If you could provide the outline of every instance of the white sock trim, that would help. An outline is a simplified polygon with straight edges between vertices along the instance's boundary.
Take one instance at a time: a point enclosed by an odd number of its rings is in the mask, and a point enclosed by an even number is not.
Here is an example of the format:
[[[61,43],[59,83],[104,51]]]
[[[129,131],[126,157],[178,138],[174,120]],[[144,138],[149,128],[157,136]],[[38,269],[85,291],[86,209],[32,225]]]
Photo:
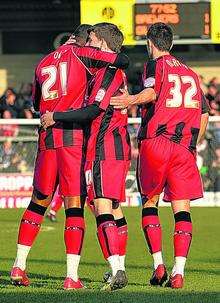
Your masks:
[[[155,269],[159,266],[157,265],[164,264],[163,260],[162,253],[161,251],[157,252],[152,254],[152,255],[154,263],[154,269],[157,270]]]
[[[127,256],[124,255],[120,256],[119,254],[119,260],[120,270],[126,271],[125,270],[125,257]]]
[[[22,270],[25,270],[26,268],[26,263],[27,257],[31,248],[31,246],[21,245],[23,244],[17,244],[17,254],[13,267],[18,267]]]
[[[72,279],[76,282],[77,282],[78,278],[78,269],[80,261],[81,256],[80,255],[72,254],[67,254],[67,274],[66,276]]]
[[[111,256],[108,258],[107,259],[109,263],[112,270],[112,273],[114,277],[119,269],[120,271],[120,264],[119,255],[114,255],[112,256]]]
[[[186,262],[186,257],[185,257],[177,256],[179,257],[175,257],[175,263],[172,270],[172,276],[174,276],[176,274],[182,274],[180,275],[184,276],[184,270]]]

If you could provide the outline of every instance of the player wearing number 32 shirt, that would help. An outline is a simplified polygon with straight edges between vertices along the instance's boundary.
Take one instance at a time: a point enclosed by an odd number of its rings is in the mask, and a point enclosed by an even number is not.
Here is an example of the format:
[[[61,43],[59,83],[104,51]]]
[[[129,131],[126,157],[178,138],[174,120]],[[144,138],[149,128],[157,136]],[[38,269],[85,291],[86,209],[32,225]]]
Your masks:
[[[126,95],[112,98],[111,104],[118,108],[123,101],[125,107],[133,104],[142,105],[142,121],[138,136],[140,149],[137,173],[139,188],[142,198],[143,209],[142,214],[142,226],[154,263],[154,271],[150,283],[154,285],[162,285],[167,278],[167,274],[162,257],[162,233],[157,209],[159,196],[164,190],[164,200],[171,202],[175,220],[174,241],[174,247],[175,263],[167,286],[174,288],[182,288],[183,282],[184,268],[192,237],[192,226],[190,214],[190,201],[203,197],[202,183],[196,163],[196,145],[204,134],[208,119],[208,108],[200,86],[198,77],[189,67],[179,61],[168,52],[172,46],[173,33],[170,27],[163,23],[155,23],[149,29],[147,35],[147,42],[149,55],[152,59],[145,66],[143,77],[143,83],[144,89],[137,95]]]

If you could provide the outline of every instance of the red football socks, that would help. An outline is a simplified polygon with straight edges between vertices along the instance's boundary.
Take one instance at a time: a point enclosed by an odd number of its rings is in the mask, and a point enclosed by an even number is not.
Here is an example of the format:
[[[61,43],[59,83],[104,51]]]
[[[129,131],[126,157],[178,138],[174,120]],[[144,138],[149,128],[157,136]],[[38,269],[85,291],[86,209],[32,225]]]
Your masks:
[[[33,243],[40,229],[41,224],[43,220],[44,214],[46,210],[46,208],[31,201],[28,207],[25,211],[21,220],[18,237],[18,244],[20,244],[28,246],[32,246]]]
[[[180,211],[182,212],[179,212],[174,215],[175,219],[174,243],[174,254],[176,258],[178,256],[187,257],[189,250],[191,242],[192,236],[192,224],[191,220],[190,213],[184,211]]]
[[[148,207],[150,208],[143,208],[142,213],[142,226],[147,243],[151,254],[155,253],[162,250],[162,231],[158,215],[158,209],[153,207]]]
[[[100,215],[96,218],[97,224],[97,232],[98,238],[104,258],[107,259],[111,256],[115,255],[119,255],[119,242],[118,231],[113,215],[109,214],[102,214],[104,215]]]
[[[122,256],[126,255],[127,242],[128,238],[128,230],[127,223],[125,217],[115,220],[117,228],[118,233],[119,247],[119,255]]]
[[[73,254],[80,255],[81,253],[84,238],[85,228],[84,212],[83,209],[79,208],[70,208],[65,211],[66,215],[66,221],[64,233],[64,239],[66,247],[66,253],[69,254]]]

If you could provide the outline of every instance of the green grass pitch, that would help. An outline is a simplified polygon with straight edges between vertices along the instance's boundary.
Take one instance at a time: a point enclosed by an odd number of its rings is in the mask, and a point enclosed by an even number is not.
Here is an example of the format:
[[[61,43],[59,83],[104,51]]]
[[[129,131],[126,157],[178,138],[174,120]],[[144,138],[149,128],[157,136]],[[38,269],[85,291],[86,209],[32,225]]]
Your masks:
[[[219,254],[220,240],[219,233],[220,227],[219,208],[192,208],[192,215],[194,226],[192,247],[186,269],[185,286],[183,290],[173,290],[160,287],[151,287],[148,282],[152,272],[151,261],[140,226],[140,208],[124,208],[129,227],[129,241],[127,259],[127,271],[129,283],[126,288],[113,292],[101,291],[103,274],[108,268],[101,254],[96,237],[94,220],[90,212],[86,212],[87,229],[80,269],[80,275],[88,290],[72,291],[62,291],[62,286],[66,268],[63,238],[63,210],[59,215],[59,222],[54,224],[45,221],[40,234],[29,256],[28,270],[31,281],[31,286],[27,288],[21,287],[15,287],[10,284],[9,273],[15,256],[16,248],[17,229],[23,209],[0,210],[0,303],[12,303],[16,302],[23,303],[45,303],[49,302],[66,303],[94,303],[99,302],[104,303],[108,302],[113,303],[143,303],[170,303],[174,302],[181,303],[215,303],[220,302]],[[169,272],[172,266],[173,253],[172,244],[173,220],[170,208],[161,208],[160,212],[163,231],[163,240],[164,256]]]

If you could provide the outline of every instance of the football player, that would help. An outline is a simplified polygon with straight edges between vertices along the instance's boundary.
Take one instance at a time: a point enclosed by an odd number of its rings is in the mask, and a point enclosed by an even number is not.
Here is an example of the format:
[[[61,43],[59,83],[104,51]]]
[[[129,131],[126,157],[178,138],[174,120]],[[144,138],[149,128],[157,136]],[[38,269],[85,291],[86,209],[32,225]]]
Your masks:
[[[173,42],[173,34],[171,28],[163,23],[154,23],[147,32],[147,45],[150,61],[145,65],[143,77],[144,88],[139,94],[129,95],[125,91],[122,96],[112,97],[111,104],[118,108],[126,108],[130,105],[140,105],[142,109],[142,120],[138,138],[140,147],[137,172],[139,187],[142,198],[143,209],[142,214],[142,226],[154,263],[154,271],[150,283],[154,285],[162,285],[167,279],[167,273],[162,255],[162,232],[158,212],[158,203],[160,194],[164,190],[164,201],[171,202],[175,223],[173,241],[175,262],[167,286],[174,288],[183,288],[184,269],[192,238],[192,224],[190,212],[190,201],[203,197],[202,183],[196,163],[196,145],[204,135],[208,120],[208,107],[200,86],[198,76],[193,70],[170,54]]]
[[[54,192],[59,182],[59,193],[64,196],[64,202],[66,218],[64,236],[66,248],[67,260],[67,274],[64,284],[64,289],[71,289],[82,288],[83,284],[78,277],[78,269],[85,230],[84,213],[83,208],[86,195],[86,190],[84,172],[84,156],[85,152],[84,131],[83,127],[78,123],[63,123],[58,122],[46,130],[42,128],[39,131],[38,152],[35,167],[33,184],[34,188],[30,204],[23,214],[20,225],[18,237],[17,254],[11,273],[11,279],[14,284],[28,286],[30,282],[26,274],[26,259],[41,226],[45,212],[51,201]],[[82,47],[75,43],[74,45],[65,45],[61,46],[55,51],[44,57],[38,65],[35,72],[35,77],[33,97],[34,106],[35,110],[40,111],[41,115],[49,111],[62,111],[81,108],[84,104],[84,98],[86,91],[87,81],[98,69],[108,65],[110,63],[122,68],[127,66],[128,60],[125,55],[121,54],[103,52],[92,47]],[[87,35],[88,26],[83,32]]]
[[[87,150],[86,163],[85,167],[89,202],[94,204],[94,209],[96,217],[98,238],[104,257],[109,261],[112,271],[112,278],[109,286],[111,290],[124,287],[127,283],[124,263],[127,239],[127,224],[120,207],[119,202],[125,201],[125,181],[130,162],[130,144],[129,135],[127,129],[127,110],[115,110],[109,104],[111,96],[120,94],[120,89],[126,88],[126,79],[123,71],[111,66],[98,71],[90,84],[91,90],[88,100],[88,106],[80,110],[64,112],[46,113],[41,120],[44,127],[52,124],[56,121],[69,121],[81,123],[87,125],[92,121],[90,133],[87,145]],[[119,52],[123,41],[123,35],[115,25],[107,23],[101,23],[94,26],[90,29],[90,45],[95,46],[110,53],[115,52]]]

